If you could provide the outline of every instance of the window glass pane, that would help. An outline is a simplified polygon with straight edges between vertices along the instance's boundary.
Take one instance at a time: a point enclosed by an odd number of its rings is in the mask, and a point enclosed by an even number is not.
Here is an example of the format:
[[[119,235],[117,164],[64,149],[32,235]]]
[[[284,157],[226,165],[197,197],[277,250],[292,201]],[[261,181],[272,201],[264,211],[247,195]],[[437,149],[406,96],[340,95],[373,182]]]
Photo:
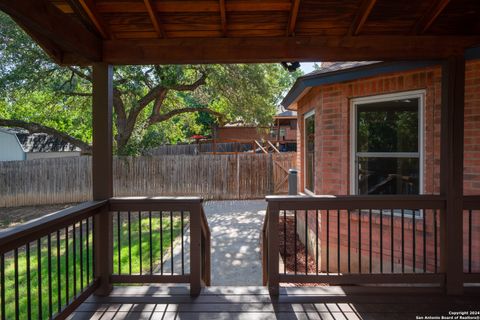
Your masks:
[[[305,118],[305,162],[305,188],[313,192],[314,190],[314,171],[315,151],[314,146],[315,148],[315,124],[314,115]]]
[[[419,194],[419,158],[389,158],[359,157],[357,162],[358,168],[358,194]]]
[[[371,103],[357,105],[357,152],[418,152],[418,134],[419,98],[405,99]]]

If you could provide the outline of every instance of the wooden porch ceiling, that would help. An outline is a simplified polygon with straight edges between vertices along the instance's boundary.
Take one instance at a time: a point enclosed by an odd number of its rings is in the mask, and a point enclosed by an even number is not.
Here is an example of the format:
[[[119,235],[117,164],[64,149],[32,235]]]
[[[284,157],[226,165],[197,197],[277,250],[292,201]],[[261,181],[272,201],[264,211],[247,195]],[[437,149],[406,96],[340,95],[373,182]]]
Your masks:
[[[205,0],[1,0],[0,9],[11,15],[59,64],[88,64],[101,61],[114,64],[193,63],[262,62],[322,60],[392,60],[444,58],[456,54],[462,53],[465,48],[480,44],[480,0],[421,0],[413,1],[381,0]]]

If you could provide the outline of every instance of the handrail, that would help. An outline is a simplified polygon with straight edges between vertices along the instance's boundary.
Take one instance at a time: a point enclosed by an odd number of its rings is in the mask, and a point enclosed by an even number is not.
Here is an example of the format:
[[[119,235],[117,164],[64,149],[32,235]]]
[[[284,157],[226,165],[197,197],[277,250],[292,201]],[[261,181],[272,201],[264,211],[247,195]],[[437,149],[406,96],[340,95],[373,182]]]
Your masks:
[[[480,196],[476,195],[471,195],[473,196],[463,196],[463,208],[466,210],[472,209],[472,210],[480,208]]]
[[[331,195],[321,196],[266,196],[267,203],[278,203],[279,209],[292,210],[299,209],[298,205],[302,205],[301,209],[311,210],[334,209],[339,205],[339,209],[396,209],[400,208],[407,209],[418,209],[422,207],[428,207],[432,209],[445,209],[445,197],[438,195],[400,195],[396,196],[390,195],[367,195],[363,196],[357,195],[335,196]]]
[[[26,290],[32,302],[26,311],[31,317],[35,317],[36,311],[42,309],[41,302],[38,308],[33,304],[43,299],[43,310],[48,309],[48,317],[65,318],[104,283],[149,282],[167,283],[176,282],[190,282],[193,296],[198,294],[202,286],[210,284],[210,258],[211,234],[207,219],[202,205],[203,199],[199,197],[122,197],[99,201],[91,201],[50,214],[7,230],[0,231],[0,296],[8,299],[0,298],[0,317],[14,315],[22,317],[25,312],[18,296],[19,289],[7,288],[5,282],[12,278],[12,265],[15,269],[15,286],[23,286],[21,291]],[[167,226],[168,230],[164,229],[164,236],[173,237],[182,236],[182,263],[181,274],[170,274],[159,274],[152,271],[138,274],[110,273],[105,276],[96,272],[98,267],[113,262],[112,250],[120,230],[124,227],[130,238],[130,225],[133,230],[149,229],[150,236],[140,231],[138,242],[141,256],[141,243],[152,243],[152,232],[159,232],[158,225],[152,226],[152,217],[159,224],[161,219]],[[117,223],[107,232],[112,233],[113,242],[94,240],[101,230],[95,227],[97,219],[118,217],[122,214],[127,214],[130,219],[130,213],[135,213],[126,225]],[[189,219],[190,227],[190,274],[184,269],[184,234],[186,225],[185,219]],[[39,285],[47,287],[50,293],[47,297],[33,296],[30,290],[30,279],[37,276]],[[19,271],[23,267],[18,263],[29,263],[29,257],[37,260],[38,269],[43,268],[40,274],[35,274],[37,267],[25,268],[33,273]],[[52,295],[57,296],[58,289],[58,296],[62,293],[62,303],[52,305]],[[65,297],[62,289],[69,286],[75,288],[72,295]],[[144,263],[152,262],[152,248],[143,257]],[[68,282],[71,276],[67,276],[73,269],[73,283]],[[172,221],[177,231],[173,236]],[[69,265],[74,267],[64,269],[59,266]],[[108,252],[107,256],[101,256],[101,252]],[[54,283],[59,283],[62,278],[61,288]],[[142,270],[142,258],[140,258],[140,270]],[[119,253],[117,245],[114,255]],[[26,281],[21,277],[27,277]]]
[[[156,211],[167,210],[187,210],[192,209],[203,203],[203,198],[199,197],[114,197],[109,199],[109,207],[110,211],[119,211],[126,210],[143,211],[158,210]]]
[[[98,247],[96,238],[95,221],[101,212],[104,212],[109,200],[88,202],[50,214],[10,229],[0,232],[0,313],[2,319],[17,318],[53,318],[64,319],[77,307],[99,288],[101,282],[95,269],[96,251]],[[20,299],[19,292],[26,295],[27,301]]]
[[[264,281],[272,295],[278,295],[280,282],[347,284],[376,283],[433,283],[441,286],[445,278],[440,258],[443,248],[443,225],[446,202],[445,197],[438,195],[369,195],[365,196],[347,195],[345,196],[267,196],[267,211],[262,230],[263,260],[263,273]],[[279,271],[279,256],[292,250],[296,253],[284,257],[295,268],[287,272],[287,269]],[[298,244],[301,248],[302,269],[297,268]],[[284,230],[285,235],[279,239],[280,228]],[[470,199],[478,203],[479,197]],[[412,210],[420,215],[412,215]],[[293,243],[287,239],[295,239]],[[401,247],[397,247],[400,240]]]
[[[104,206],[108,204],[108,200],[104,200],[102,201],[90,201],[49,214],[8,229],[0,231],[0,254],[10,251],[21,245],[35,240],[59,229],[66,227],[74,222],[94,215],[101,211]]]

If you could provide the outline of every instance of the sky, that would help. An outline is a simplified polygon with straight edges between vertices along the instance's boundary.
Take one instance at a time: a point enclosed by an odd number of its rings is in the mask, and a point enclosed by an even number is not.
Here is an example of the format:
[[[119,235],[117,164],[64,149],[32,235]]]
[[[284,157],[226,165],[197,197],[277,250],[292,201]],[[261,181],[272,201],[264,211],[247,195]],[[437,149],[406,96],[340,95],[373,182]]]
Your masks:
[[[314,69],[314,62],[309,62],[307,63],[301,62],[301,67],[300,67],[302,71],[306,74],[313,71]]]

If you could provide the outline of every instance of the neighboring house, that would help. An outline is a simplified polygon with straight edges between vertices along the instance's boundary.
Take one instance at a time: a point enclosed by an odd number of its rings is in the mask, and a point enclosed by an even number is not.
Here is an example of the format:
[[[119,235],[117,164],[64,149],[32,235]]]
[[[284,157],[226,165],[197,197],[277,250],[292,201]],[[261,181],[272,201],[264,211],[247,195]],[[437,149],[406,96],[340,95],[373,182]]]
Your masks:
[[[240,124],[236,125],[228,125],[220,127],[215,128],[214,135],[214,139],[219,140],[236,140],[240,141],[253,140],[261,140],[269,138],[269,129],[253,126],[247,126]]]
[[[62,141],[50,135],[41,133],[29,134],[28,131],[22,129],[0,128],[0,161],[31,160],[35,159],[50,158],[69,157],[80,156],[80,149],[68,143]]]
[[[441,98],[442,94],[441,65],[434,61],[420,62],[373,63],[369,62],[342,62],[330,64],[326,67],[299,78],[282,102],[283,106],[298,113],[298,148],[299,190],[307,194],[326,195],[407,194],[440,194],[440,173]],[[480,57],[467,57],[466,66],[465,107],[464,195],[480,194],[480,172],[478,146],[480,135],[476,122],[480,116]],[[321,216],[322,266],[325,262],[325,238],[326,215]],[[427,250],[432,251],[432,221],[427,221]],[[362,219],[361,236],[367,239],[369,227],[367,221]],[[422,211],[415,211],[415,218],[423,219]],[[304,222],[299,224],[298,233],[305,229]],[[401,225],[395,223],[395,232],[401,232]],[[375,218],[374,227],[379,228],[379,219]],[[475,222],[474,228],[480,228],[479,222]],[[309,220],[309,226],[314,226],[315,222]],[[411,212],[406,220],[412,220]],[[412,240],[406,239],[406,246]],[[367,254],[362,247],[362,255]],[[474,263],[480,265],[479,258]]]
[[[297,137],[297,113],[294,111],[289,110],[278,113],[274,118],[274,124],[271,130],[271,134],[270,138],[273,140],[272,142],[276,143],[280,151],[296,151]]]
[[[297,115],[295,111],[288,110],[280,112],[274,117],[274,121],[271,127],[246,126],[241,124],[229,125],[215,128],[214,138],[218,140],[235,140],[240,141],[255,140],[259,141],[263,140],[267,140],[276,145],[279,150],[283,152],[288,151],[296,151],[297,135]]]

